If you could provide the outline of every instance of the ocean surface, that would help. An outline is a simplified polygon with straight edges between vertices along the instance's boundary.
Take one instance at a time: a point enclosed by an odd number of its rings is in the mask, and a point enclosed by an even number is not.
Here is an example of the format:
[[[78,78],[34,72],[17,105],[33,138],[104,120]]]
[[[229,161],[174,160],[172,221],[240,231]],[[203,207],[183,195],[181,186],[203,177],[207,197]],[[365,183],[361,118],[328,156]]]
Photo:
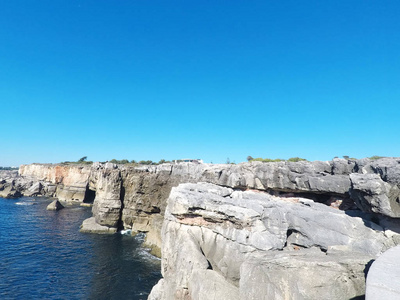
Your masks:
[[[83,220],[91,216],[91,208],[74,205],[69,206],[59,211],[47,211],[46,207],[51,201],[50,199],[25,197],[17,199],[6,199],[0,198],[0,299],[146,299],[153,285],[161,278],[160,269],[161,261],[149,254],[147,250],[141,247],[143,236],[132,237],[119,234],[103,235],[80,233],[79,228]]]

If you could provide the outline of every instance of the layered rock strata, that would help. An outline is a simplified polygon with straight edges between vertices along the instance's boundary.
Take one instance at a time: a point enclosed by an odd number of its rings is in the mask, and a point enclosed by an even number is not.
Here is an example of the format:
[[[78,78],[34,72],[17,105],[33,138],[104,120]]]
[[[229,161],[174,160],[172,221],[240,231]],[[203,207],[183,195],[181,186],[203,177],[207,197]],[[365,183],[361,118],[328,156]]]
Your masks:
[[[244,190],[253,189],[281,196],[299,196],[343,210],[347,210],[356,208],[379,217],[400,218],[399,190],[400,184],[400,158],[384,158],[376,161],[367,159],[357,160],[334,159],[328,162],[284,162],[268,163],[256,162],[233,165],[223,165],[184,163],[152,166],[127,166],[95,163],[91,166],[83,165],[41,165],[37,164],[21,166],[19,171],[20,177],[3,179],[0,185],[0,191],[6,196],[30,195],[28,196],[42,195],[59,198],[61,200],[74,200],[88,202],[94,201],[93,216],[97,226],[85,227],[93,222],[83,224],[83,229],[92,232],[98,227],[100,232],[113,232],[120,228],[128,228],[136,232],[147,232],[147,240],[150,245],[161,246],[160,230],[168,196],[172,188],[181,183],[209,182],[221,186]],[[110,228],[110,230],[104,230],[103,226]]]
[[[54,165],[32,164],[30,165],[22,165],[19,170],[19,173],[24,180],[26,185],[31,186],[23,191],[24,195],[31,196],[41,196],[54,197],[64,201],[77,201],[84,202],[90,174],[90,166],[76,165]]]
[[[207,183],[182,184],[172,189],[169,199],[162,230],[162,270],[163,278],[153,290],[149,299],[215,299],[229,294],[229,299],[348,299],[363,295],[365,290],[365,275],[372,260],[387,249],[396,245],[399,235],[376,224],[357,217],[352,217],[344,212],[307,199],[296,197],[281,198],[264,193],[249,191],[244,192]]]

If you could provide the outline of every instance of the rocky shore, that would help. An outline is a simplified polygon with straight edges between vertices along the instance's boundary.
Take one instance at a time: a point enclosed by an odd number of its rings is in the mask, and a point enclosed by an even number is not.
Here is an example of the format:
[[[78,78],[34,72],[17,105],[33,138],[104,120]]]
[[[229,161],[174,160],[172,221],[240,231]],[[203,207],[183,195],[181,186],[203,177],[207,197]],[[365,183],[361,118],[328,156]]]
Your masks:
[[[329,294],[331,299],[345,299],[365,294],[365,276],[371,263],[383,252],[399,243],[400,222],[400,158],[384,158],[376,160],[364,159],[358,160],[336,159],[326,162],[256,162],[227,165],[185,163],[150,166],[128,166],[96,163],[92,165],[46,165],[36,164],[21,166],[18,172],[0,173],[0,197],[41,196],[55,197],[66,201],[93,202],[93,217],[82,223],[82,232],[112,233],[124,228],[147,233],[146,243],[152,247],[155,254],[162,255],[164,279],[153,289],[150,299],[213,299],[223,293],[234,299],[322,299]]]
[[[169,198],[162,231],[163,240],[162,251],[162,273],[164,278],[154,287],[149,299],[351,299],[365,294],[365,276],[374,259],[388,249],[399,243],[400,235],[392,231],[392,227],[384,227],[351,214],[308,199],[297,197],[280,197],[253,191],[240,191],[207,183],[183,184],[173,189]]]

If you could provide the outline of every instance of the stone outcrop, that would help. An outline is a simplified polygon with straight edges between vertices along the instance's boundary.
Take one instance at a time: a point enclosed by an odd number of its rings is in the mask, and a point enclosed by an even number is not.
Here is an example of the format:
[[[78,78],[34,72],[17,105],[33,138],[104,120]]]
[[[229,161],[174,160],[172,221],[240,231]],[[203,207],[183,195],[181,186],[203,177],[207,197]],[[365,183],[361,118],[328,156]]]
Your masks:
[[[164,277],[154,289],[149,299],[214,299],[221,294],[230,294],[232,299],[346,299],[363,295],[365,288],[365,275],[371,261],[383,252],[396,244],[398,234],[392,233],[387,236],[383,227],[357,217],[352,217],[344,212],[307,199],[296,197],[281,198],[264,193],[249,191],[240,191],[207,183],[188,184],[173,188],[169,198],[162,230],[163,243],[162,250],[162,273]]]
[[[83,232],[88,233],[107,234],[111,234],[116,232],[118,228],[99,225],[96,221],[94,217],[92,217],[83,221],[80,231]]]
[[[57,200],[52,201],[49,205],[48,205],[46,209],[48,210],[57,211],[62,209],[65,207]]]
[[[20,167],[19,176],[14,173],[0,173],[0,197],[46,196],[68,201],[93,202],[93,217],[83,221],[82,232],[112,233],[124,228],[147,233],[146,243],[155,249],[155,255],[161,255],[160,248],[163,240],[163,278],[152,292],[153,299],[187,299],[211,299],[225,295],[233,299],[262,299],[263,295],[277,299],[291,297],[314,299],[331,291],[338,299],[360,296],[364,288],[362,284],[370,262],[384,251],[400,242],[400,158],[392,158],[351,160],[337,158],[327,162],[280,162],[268,163],[256,162],[227,165],[184,163],[149,166],[120,165],[96,163],[92,165],[28,165]],[[293,279],[302,276],[294,272],[292,277],[280,268],[294,270],[302,268],[305,275],[293,286]],[[257,284],[254,278],[260,279],[267,287],[260,295],[255,288],[248,288]],[[180,186],[171,193],[172,189],[183,183],[200,183],[205,184]],[[332,278],[340,278],[340,288],[332,284]],[[317,273],[327,273],[323,278],[314,278]]]
[[[0,170],[0,197],[7,198],[16,198],[22,196],[21,192],[16,189],[15,185],[18,179],[18,171],[10,170]]]
[[[261,259],[252,259],[244,262],[241,266],[240,274],[239,295],[239,299],[343,299],[354,299],[365,294],[365,273],[371,257],[362,254],[346,253],[332,253],[334,254],[315,253],[312,251],[297,251],[289,253],[273,253],[266,255]]]
[[[399,174],[400,158],[385,158],[374,161],[369,159],[355,160],[337,159],[327,162],[281,162],[269,163],[255,162],[232,165],[199,164],[193,163],[165,164],[153,166],[128,166],[96,163],[91,166],[85,165],[44,165],[34,164],[20,167],[20,177],[0,184],[0,192],[7,195],[49,196],[68,201],[93,202],[93,216],[97,224],[111,228],[111,232],[122,228],[131,229],[135,232],[147,232],[147,245],[161,247],[161,229],[167,198],[172,188],[182,183],[207,182],[222,186],[243,190],[258,190],[281,196],[299,196],[343,210],[358,208],[365,212],[392,217],[399,217],[400,206],[398,195],[400,184]]]
[[[92,211],[96,221],[99,225],[117,228],[119,223],[122,206],[122,183],[121,172],[117,167],[117,166],[111,163],[108,163],[104,165],[98,164],[92,167],[91,173],[90,188],[95,189],[96,191],[96,196]]]
[[[64,201],[77,201],[84,202],[90,173],[90,166],[80,165],[68,165],[34,164],[29,165],[24,165],[20,166],[19,173],[29,187],[23,189],[26,196],[41,196],[54,197]]]
[[[397,246],[387,251],[376,260],[372,265],[369,272],[367,277],[366,288],[366,300],[395,299],[400,299],[400,252],[400,246]]]

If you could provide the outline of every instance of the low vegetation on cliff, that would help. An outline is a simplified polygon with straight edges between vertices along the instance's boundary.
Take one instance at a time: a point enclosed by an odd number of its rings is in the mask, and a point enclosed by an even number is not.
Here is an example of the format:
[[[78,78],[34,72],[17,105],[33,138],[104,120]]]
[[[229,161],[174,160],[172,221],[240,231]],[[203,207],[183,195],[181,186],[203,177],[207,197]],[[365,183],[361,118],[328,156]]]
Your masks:
[[[293,157],[286,160],[285,159],[281,159],[277,158],[278,159],[262,158],[254,158],[250,156],[248,156],[247,159],[247,161],[251,162],[255,161],[268,162],[274,162],[287,161],[292,162],[307,161],[306,159],[298,157]]]

